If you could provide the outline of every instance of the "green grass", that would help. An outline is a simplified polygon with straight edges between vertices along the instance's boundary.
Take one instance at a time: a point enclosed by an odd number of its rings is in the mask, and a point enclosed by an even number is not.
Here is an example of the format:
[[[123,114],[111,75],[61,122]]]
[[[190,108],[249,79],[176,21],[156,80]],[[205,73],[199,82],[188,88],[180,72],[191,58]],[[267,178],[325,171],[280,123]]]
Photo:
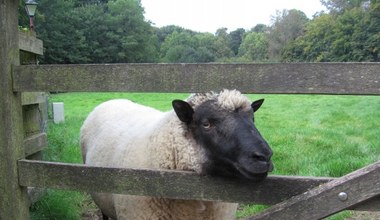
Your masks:
[[[328,96],[306,95],[249,95],[252,100],[264,97],[266,100],[263,106],[255,115],[256,124],[262,134],[268,141],[274,152],[273,160],[275,165],[274,174],[288,175],[321,176],[339,177],[380,159],[380,129],[379,125],[380,117],[380,98],[373,96]],[[48,134],[49,146],[44,153],[45,160],[75,163],[81,163],[79,144],[79,129],[85,118],[94,107],[104,101],[115,98],[127,98],[139,103],[154,107],[164,111],[169,110],[173,99],[185,99],[187,94],[144,94],[136,93],[132,94],[120,93],[66,93],[51,95],[50,102],[64,102],[65,108],[65,122],[57,125],[49,122]],[[87,194],[72,192],[49,190],[49,194],[32,207],[32,219],[79,219],[82,213],[94,209],[94,205],[90,203],[91,199]],[[236,216],[243,217],[263,210],[266,206],[243,205]],[[346,212],[329,218],[336,220],[345,219],[351,213]]]
[[[34,204],[31,208],[31,214],[30,219],[41,220],[74,220],[81,219],[81,217],[84,213],[96,210],[96,206],[89,195],[78,192],[55,190],[48,190],[46,195],[38,202]]]

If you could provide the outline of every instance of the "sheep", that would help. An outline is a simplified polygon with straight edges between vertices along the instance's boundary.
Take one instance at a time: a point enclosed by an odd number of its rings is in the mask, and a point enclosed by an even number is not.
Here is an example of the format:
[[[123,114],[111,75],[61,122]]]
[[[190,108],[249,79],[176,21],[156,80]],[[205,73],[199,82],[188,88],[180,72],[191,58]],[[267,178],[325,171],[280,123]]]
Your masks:
[[[257,181],[264,179],[273,168],[271,160],[272,150],[256,128],[253,121],[253,113],[259,109],[264,100],[258,100],[251,103],[248,98],[236,90],[224,90],[219,93],[212,92],[192,94],[186,101],[178,100],[172,101],[173,110],[166,112],[162,112],[152,108],[140,105],[128,100],[121,99],[108,101],[96,107],[89,115],[82,126],[80,135],[81,149],[84,163],[89,165],[98,166],[128,168],[145,168],[194,171],[200,175],[210,175]],[[105,215],[114,219],[227,219],[233,219],[238,205],[233,203],[207,201],[181,200],[125,195],[98,193],[93,193],[92,197]]]

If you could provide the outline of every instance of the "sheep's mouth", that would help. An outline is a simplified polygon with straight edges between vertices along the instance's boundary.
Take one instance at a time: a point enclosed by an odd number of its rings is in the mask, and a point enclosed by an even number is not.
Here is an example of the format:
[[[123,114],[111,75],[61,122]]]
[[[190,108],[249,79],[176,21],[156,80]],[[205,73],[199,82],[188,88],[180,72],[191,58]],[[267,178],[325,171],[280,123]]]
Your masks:
[[[268,172],[264,172],[260,173],[252,172],[248,170],[239,164],[237,163],[233,163],[234,166],[237,171],[245,178],[251,180],[257,181],[261,181],[265,179],[268,175]]]
[[[252,169],[252,167],[247,167],[243,164],[233,160],[226,158],[217,158],[220,160],[209,160],[205,165],[201,173],[217,176],[231,177],[240,179],[245,180],[250,180],[258,182],[264,180],[268,176],[268,172],[272,171],[273,167],[274,166],[270,165],[266,168],[258,169]]]

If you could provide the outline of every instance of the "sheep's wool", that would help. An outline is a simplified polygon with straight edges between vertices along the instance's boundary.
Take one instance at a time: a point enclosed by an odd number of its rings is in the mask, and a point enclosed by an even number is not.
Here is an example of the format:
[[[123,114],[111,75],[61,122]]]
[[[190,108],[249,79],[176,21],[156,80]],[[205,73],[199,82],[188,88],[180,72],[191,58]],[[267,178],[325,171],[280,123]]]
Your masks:
[[[250,104],[251,104],[250,100],[245,96],[240,93],[239,91],[235,90],[224,90],[219,93],[212,92],[206,93],[197,93],[189,97],[187,100],[195,109],[201,104],[209,100],[215,100],[220,107],[224,109],[229,111],[233,111],[236,109],[241,109],[245,111],[247,111],[251,108]]]

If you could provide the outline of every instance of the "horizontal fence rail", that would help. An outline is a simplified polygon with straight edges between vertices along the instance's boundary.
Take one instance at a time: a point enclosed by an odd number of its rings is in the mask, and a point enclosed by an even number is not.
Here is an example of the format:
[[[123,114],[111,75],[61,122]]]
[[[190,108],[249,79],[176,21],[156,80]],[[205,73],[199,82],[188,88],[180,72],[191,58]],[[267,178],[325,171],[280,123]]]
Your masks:
[[[47,146],[47,134],[45,133],[39,133],[26,138],[25,140],[24,138],[23,144],[25,155],[26,157],[38,152],[46,148]]]
[[[278,176],[270,176],[262,182],[254,182],[238,180],[231,180],[214,177],[200,176],[195,173],[185,171],[130,169],[116,168],[96,167],[77,164],[57,163],[41,161],[21,160],[18,163],[19,175],[19,184],[23,186],[31,186],[45,188],[53,188],[91,192],[101,192],[148,196],[178,199],[214,200],[218,201],[261,204],[273,205],[305,192],[319,185],[335,180],[334,178],[310,177]],[[375,198],[368,207],[380,203],[380,198]],[[355,208],[357,210],[368,210],[364,204]]]
[[[380,63],[279,63],[275,64],[105,64],[83,65],[43,65],[13,66],[14,91],[18,92],[35,91],[60,91],[64,92],[79,91],[111,92],[115,91],[136,92],[192,92],[219,91],[224,88],[231,89],[237,89],[245,93],[260,93],[309,94],[380,95]]]
[[[214,200],[230,202],[269,204],[274,204],[304,192],[314,187],[332,180],[332,178],[311,177],[309,178],[301,177],[269,176],[265,181],[257,183],[256,182],[229,180],[215,177],[201,176],[193,172],[185,171],[163,170],[133,169],[100,167],[96,167],[79,164],[56,163],[41,161],[21,160],[18,162],[20,177],[20,185],[25,186],[31,186],[45,188],[57,188],[73,190],[114,193],[136,195],[159,197],[205,200]]]

